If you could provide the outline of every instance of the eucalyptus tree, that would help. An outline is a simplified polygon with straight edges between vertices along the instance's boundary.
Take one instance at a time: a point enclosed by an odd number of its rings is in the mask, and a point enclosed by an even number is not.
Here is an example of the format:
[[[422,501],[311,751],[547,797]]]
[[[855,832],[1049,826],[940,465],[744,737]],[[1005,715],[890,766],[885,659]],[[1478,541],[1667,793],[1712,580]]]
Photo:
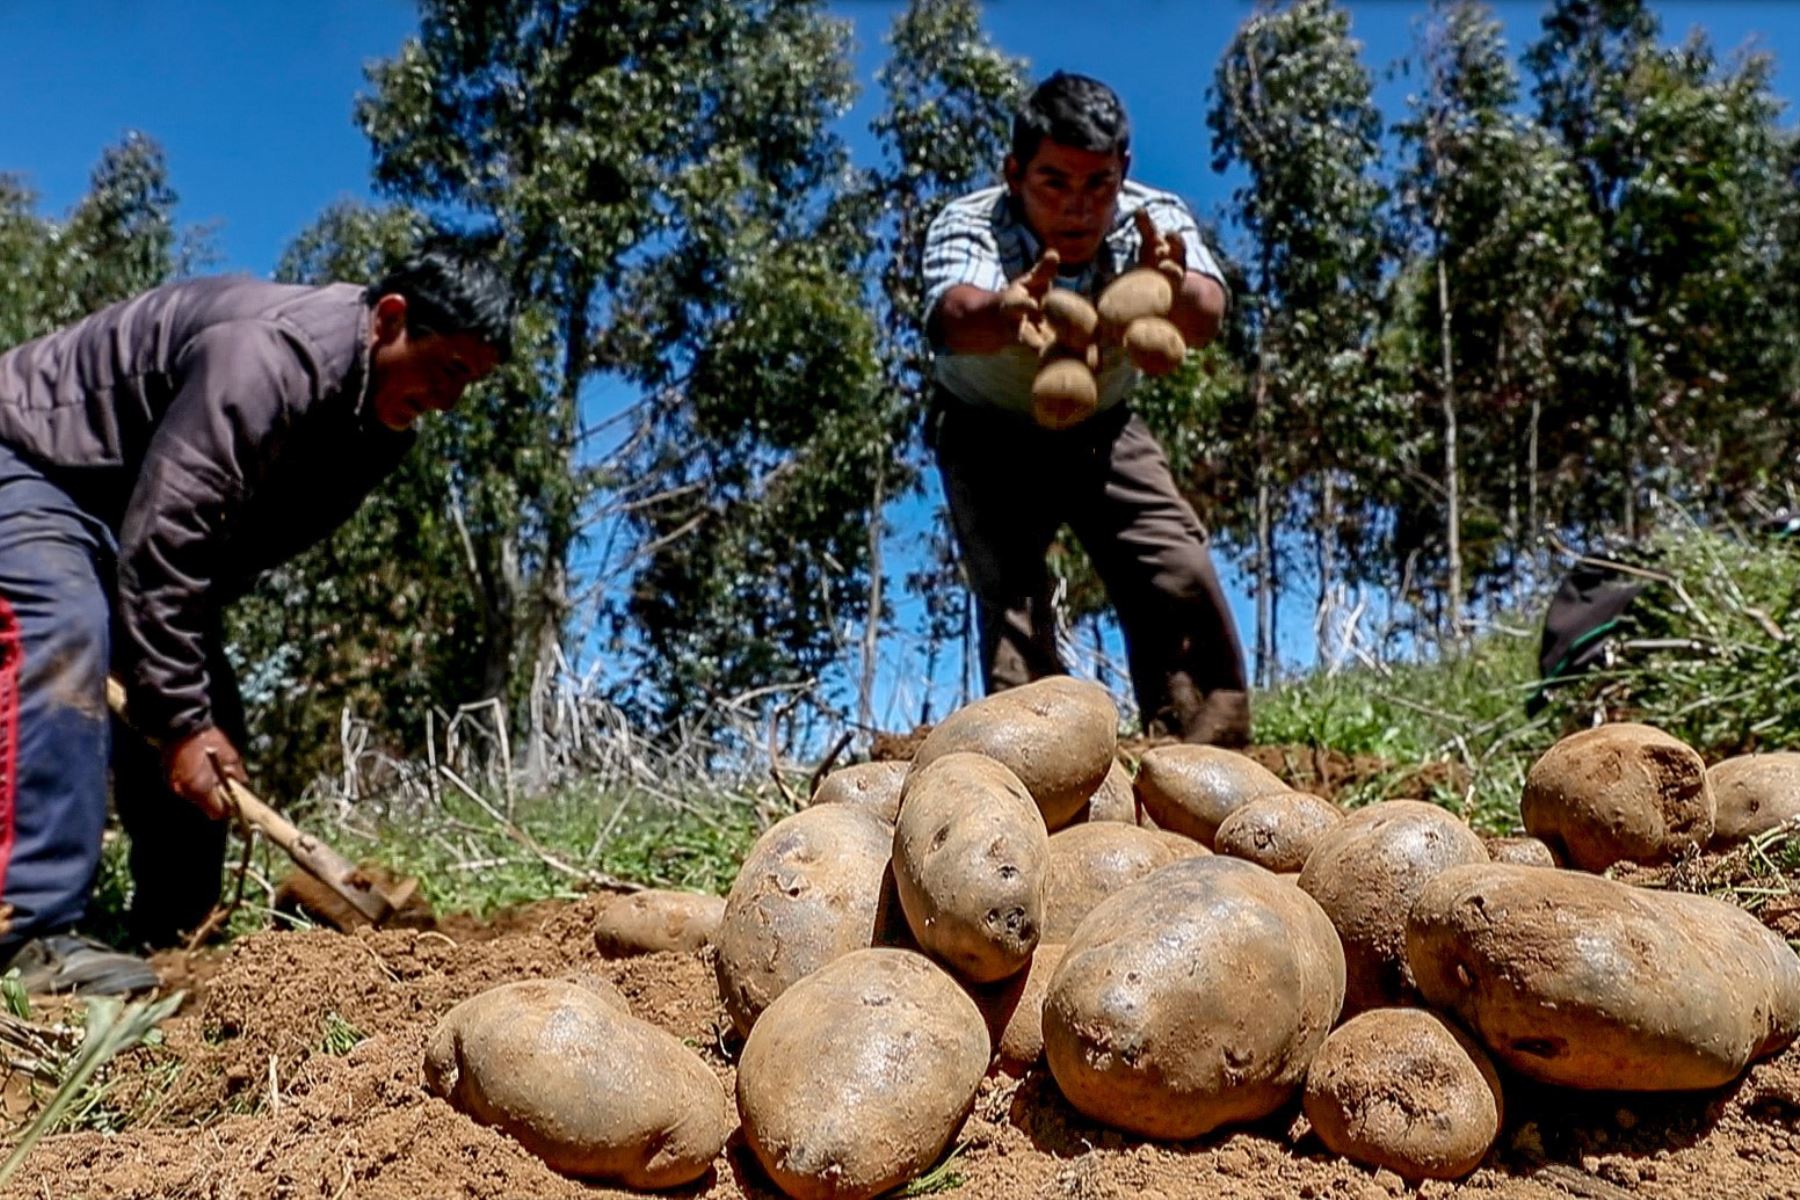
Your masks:
[[[1266,685],[1276,669],[1277,532],[1287,522],[1307,530],[1315,544],[1320,609],[1328,605],[1345,559],[1363,559],[1343,539],[1367,534],[1371,491],[1364,468],[1388,455],[1380,443],[1394,430],[1390,401],[1366,366],[1379,312],[1380,274],[1389,249],[1382,211],[1387,198],[1378,174],[1382,124],[1346,11],[1330,0],[1295,0],[1286,4],[1263,2],[1241,25],[1218,64],[1209,116],[1218,170],[1241,170],[1247,182],[1234,192],[1235,212],[1250,240],[1243,261],[1248,285],[1238,307],[1250,340],[1251,459],[1257,596],[1256,675]]]

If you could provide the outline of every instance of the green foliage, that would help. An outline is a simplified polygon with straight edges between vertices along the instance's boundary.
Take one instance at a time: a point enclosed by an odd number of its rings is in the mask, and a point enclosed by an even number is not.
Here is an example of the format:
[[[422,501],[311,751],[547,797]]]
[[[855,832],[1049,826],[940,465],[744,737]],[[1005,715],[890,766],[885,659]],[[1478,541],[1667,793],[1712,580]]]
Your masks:
[[[31,1009],[29,997],[19,979],[20,974],[17,968],[13,968],[0,977],[0,1001],[7,1013],[20,1020],[27,1021],[31,1020]]]
[[[524,846],[479,806],[449,789],[432,805],[392,808],[373,822],[338,823],[319,813],[327,837],[347,855],[420,880],[422,896],[438,914],[467,913],[484,917],[506,908],[548,898],[574,899],[585,889],[578,872],[589,871],[651,886],[724,894],[737,874],[738,865],[767,820],[751,792],[724,778],[694,778],[672,797],[627,787],[575,785],[519,801],[512,820],[547,856]]]
[[[1435,5],[1415,55],[1423,87],[1397,131],[1408,159],[1401,177],[1399,212],[1408,249],[1396,277],[1381,354],[1394,389],[1411,396],[1415,436],[1403,447],[1394,489],[1393,558],[1419,557],[1422,570],[1458,592],[1442,605],[1448,625],[1466,599],[1490,589],[1509,602],[1535,565],[1535,545],[1544,521],[1568,493],[1564,466],[1591,432],[1574,402],[1564,401],[1559,384],[1568,370],[1567,329],[1593,303],[1600,277],[1598,229],[1583,200],[1580,178],[1556,139],[1514,112],[1519,87],[1497,22],[1481,4],[1459,0]]]
[[[324,1053],[334,1056],[342,1056],[349,1053],[357,1045],[366,1039],[368,1035],[350,1023],[334,1010],[325,1014],[321,1022],[322,1037],[320,1048]]]
[[[1661,491],[1715,511],[1733,512],[1791,461],[1797,436],[1792,404],[1774,403],[1794,380],[1793,312],[1778,306],[1776,230],[1797,199],[1782,166],[1794,136],[1773,124],[1780,105],[1769,92],[1771,66],[1764,56],[1750,55],[1722,69],[1703,36],[1671,49],[1657,45],[1658,24],[1643,0],[1558,0],[1544,18],[1544,37],[1527,52],[1543,124],[1558,134],[1584,180],[1588,211],[1599,226],[1603,271],[1598,301],[1566,331],[1579,358],[1564,384],[1585,402],[1586,469],[1572,517],[1585,523],[1608,521],[1635,537],[1648,492]]]
[[[1800,748],[1800,706],[1793,701],[1800,679],[1800,543],[1730,530],[1672,527],[1656,534],[1642,550],[1643,564],[1654,580],[1626,612],[1616,663],[1587,682],[1568,703],[1579,711],[1599,705],[1617,719],[1641,720],[1656,725],[1698,749],[1710,761],[1744,752]]]
[[[455,460],[468,478],[494,482],[493,538],[473,537],[489,609],[517,620],[523,651],[504,673],[523,709],[529,762],[546,682],[554,677],[572,613],[571,556],[590,520],[606,523],[603,575],[622,577],[605,608],[639,708],[673,721],[757,682],[805,680],[837,653],[842,612],[860,602],[868,570],[865,533],[876,480],[893,471],[870,328],[856,271],[862,233],[834,207],[848,163],[832,124],[851,99],[845,27],[801,0],[488,5],[444,0],[423,5],[420,36],[373,71],[358,114],[376,149],[376,181],[397,198],[474,218],[502,234],[501,254],[530,300],[546,353],[470,412],[470,422],[528,434],[506,464],[472,456]],[[588,385],[607,379],[639,392],[620,439],[588,446],[581,412]]]
[[[34,215],[35,197],[19,179],[0,174],[0,348],[7,348],[58,328],[104,306],[197,269],[211,257],[209,234],[203,229],[178,230],[173,216],[178,197],[169,183],[165,156],[159,144],[141,133],[129,133],[116,145],[106,148],[90,176],[89,189],[60,223]]]
[[[961,1167],[961,1157],[968,1143],[959,1143],[947,1153],[943,1159],[928,1171],[918,1176],[893,1193],[897,1200],[904,1200],[947,1193],[960,1188],[966,1180]]]

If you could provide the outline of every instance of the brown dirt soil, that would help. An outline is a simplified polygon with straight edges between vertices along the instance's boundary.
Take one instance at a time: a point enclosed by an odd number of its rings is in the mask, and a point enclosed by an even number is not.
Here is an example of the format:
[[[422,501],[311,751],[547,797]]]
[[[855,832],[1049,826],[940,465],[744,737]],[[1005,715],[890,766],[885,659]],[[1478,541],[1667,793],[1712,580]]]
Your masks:
[[[428,931],[270,933],[247,938],[224,954],[207,977],[188,972],[200,994],[166,1029],[163,1049],[135,1051],[112,1067],[115,1101],[137,1088],[138,1123],[123,1134],[71,1133],[42,1141],[7,1194],[34,1200],[440,1200],[585,1200],[626,1194],[559,1178],[504,1135],[478,1125],[422,1090],[422,1048],[437,1018],[458,1001],[500,981],[590,971],[618,985],[639,1015],[683,1038],[732,1086],[734,1073],[719,1031],[727,1026],[705,958],[668,954],[608,962],[594,953],[588,928],[605,896],[571,904],[535,906],[534,923],[487,939]],[[951,1170],[962,1179],[954,1194],[977,1200],[1061,1196],[1106,1200],[1215,1196],[1377,1199],[1390,1195],[1505,1197],[1800,1197],[1800,1050],[1789,1050],[1719,1092],[1669,1097],[1570,1094],[1506,1079],[1507,1126],[1486,1164],[1461,1184],[1427,1183],[1417,1189],[1326,1154],[1293,1104],[1283,1116],[1250,1129],[1182,1144],[1148,1144],[1089,1122],[1064,1103],[1041,1066],[1017,1080],[994,1074],[984,1083]],[[706,1181],[674,1194],[686,1197],[775,1197],[736,1136]],[[324,1031],[331,1014],[372,1035],[341,1057],[324,1050]],[[181,1065],[171,1084],[158,1085],[171,1061]]]
[[[1375,755],[1350,755],[1334,749],[1304,745],[1255,745],[1241,751],[1296,790],[1309,792],[1334,801],[1340,794],[1373,782],[1379,782],[1382,799],[1432,800],[1441,791],[1461,792],[1470,781],[1464,765],[1446,760],[1402,767]],[[903,761],[911,758],[933,726],[923,724],[906,733],[875,733],[870,756],[874,761]],[[1151,747],[1176,743],[1174,738],[1141,736],[1120,739],[1119,758],[1132,765]]]

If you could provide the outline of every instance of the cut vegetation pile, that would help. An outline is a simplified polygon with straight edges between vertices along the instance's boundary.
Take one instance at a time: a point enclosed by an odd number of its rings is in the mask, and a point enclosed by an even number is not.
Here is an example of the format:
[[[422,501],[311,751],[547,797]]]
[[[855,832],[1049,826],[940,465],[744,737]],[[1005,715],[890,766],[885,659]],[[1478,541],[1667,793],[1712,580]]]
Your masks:
[[[1778,933],[1798,858],[1786,760],[1713,765],[1661,730],[1626,723],[1563,741],[1525,773],[1526,860],[1603,864],[1614,878],[1574,868],[1495,861],[1483,839],[1443,807],[1386,799],[1349,812],[1245,756],[1173,744],[1143,750],[1128,804],[1119,789],[1116,711],[1099,687],[1058,678],[967,706],[930,731],[906,766],[848,767],[756,840],[721,907],[678,892],[599,896],[548,906],[489,937],[480,928],[256,934],[233,946],[156,1044],[129,1050],[106,1071],[89,1109],[120,1114],[121,1133],[63,1133],[40,1142],[8,1194],[66,1197],[579,1197],[658,1187],[701,1196],[861,1197],[958,1191],[971,1196],[1583,1196],[1777,1195],[1800,1187],[1800,960]]]

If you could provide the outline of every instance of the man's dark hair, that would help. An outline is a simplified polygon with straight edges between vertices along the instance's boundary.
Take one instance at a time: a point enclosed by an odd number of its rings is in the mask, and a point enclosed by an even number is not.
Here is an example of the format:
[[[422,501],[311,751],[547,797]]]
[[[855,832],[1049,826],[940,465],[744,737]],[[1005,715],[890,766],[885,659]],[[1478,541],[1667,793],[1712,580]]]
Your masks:
[[[1011,153],[1021,168],[1030,161],[1045,138],[1087,152],[1127,154],[1131,129],[1122,103],[1112,88],[1090,77],[1058,71],[1038,85],[1014,117]]]
[[[407,301],[408,334],[470,334],[495,349],[502,361],[510,359],[514,313],[513,291],[501,274],[489,263],[450,246],[430,246],[415,253],[365,290],[365,301],[372,307],[383,295],[398,294]]]

